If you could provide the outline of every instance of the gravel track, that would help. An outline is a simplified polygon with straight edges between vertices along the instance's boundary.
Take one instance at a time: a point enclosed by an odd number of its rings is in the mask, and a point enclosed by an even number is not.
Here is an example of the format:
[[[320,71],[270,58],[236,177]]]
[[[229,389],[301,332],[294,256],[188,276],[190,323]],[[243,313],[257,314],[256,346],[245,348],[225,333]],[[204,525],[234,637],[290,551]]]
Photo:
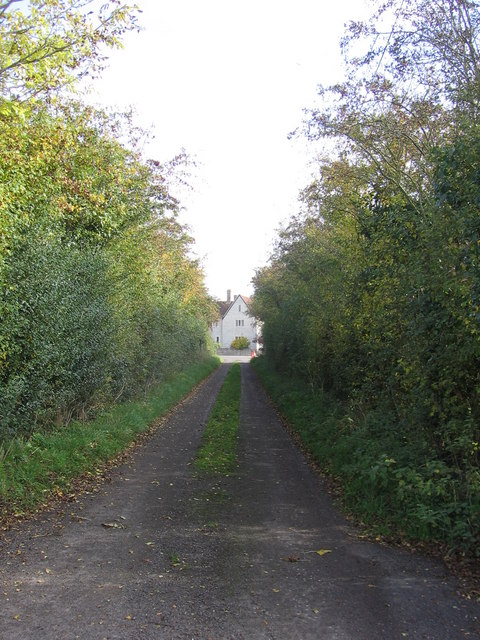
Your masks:
[[[460,598],[454,581],[446,576],[444,565],[405,551],[361,540],[356,531],[335,508],[322,480],[309,466],[274,413],[251,367],[243,363],[238,473],[228,478],[197,478],[192,465],[209,414],[230,365],[223,364],[161,424],[155,435],[132,454],[129,461],[110,472],[108,481],[95,491],[4,534],[0,544],[0,636],[1,640],[140,639],[250,640],[267,639],[383,640],[388,639],[456,640],[480,638],[480,604]]]

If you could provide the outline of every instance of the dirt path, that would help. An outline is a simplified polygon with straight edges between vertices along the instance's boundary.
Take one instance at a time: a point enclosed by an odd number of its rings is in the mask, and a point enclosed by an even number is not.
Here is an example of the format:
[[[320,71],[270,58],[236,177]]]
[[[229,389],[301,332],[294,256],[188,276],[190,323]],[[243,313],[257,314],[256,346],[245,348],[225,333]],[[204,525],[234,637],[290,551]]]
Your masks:
[[[47,514],[41,519],[3,537],[0,555],[0,638],[4,640],[137,639],[254,640],[258,639],[393,640],[412,639],[451,640],[480,637],[480,605],[457,597],[454,583],[444,579],[443,566],[404,552],[359,540],[353,528],[335,511],[320,479],[310,469],[269,406],[250,366],[242,363],[243,392],[241,412],[240,463],[238,476],[217,481],[196,479],[191,465],[207,418],[229,365],[224,364],[174,413],[151,440],[133,455],[132,462],[118,468],[96,494],[84,496],[76,503],[66,505],[64,514]]]

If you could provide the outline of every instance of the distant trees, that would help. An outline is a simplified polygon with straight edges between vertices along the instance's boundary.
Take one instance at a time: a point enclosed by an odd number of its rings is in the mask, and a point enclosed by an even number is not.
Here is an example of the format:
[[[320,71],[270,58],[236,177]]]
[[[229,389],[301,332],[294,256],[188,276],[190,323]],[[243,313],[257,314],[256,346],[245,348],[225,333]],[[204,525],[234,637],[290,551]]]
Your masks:
[[[480,322],[479,223],[480,205],[478,108],[480,92],[479,59],[480,12],[476,3],[460,0],[388,0],[366,24],[351,24],[342,43],[350,64],[347,81],[320,91],[323,106],[310,110],[304,132],[312,141],[334,140],[337,154],[320,159],[317,177],[300,195],[301,211],[280,235],[269,265],[257,272],[253,313],[262,320],[266,352],[275,365],[306,379],[313,389],[327,390],[348,403],[351,429],[364,429],[366,448],[355,472],[374,478],[382,459],[393,460],[387,476],[399,506],[424,534],[474,545],[480,536],[480,431]]]
[[[31,1],[29,15],[18,10],[14,1],[0,3],[0,262],[0,440],[54,423],[64,424],[74,417],[85,417],[111,401],[137,393],[198,356],[215,309],[204,288],[200,265],[189,256],[191,240],[177,218],[179,204],[169,191],[166,166],[144,159],[134,144],[138,133],[128,116],[109,114],[53,93],[80,75],[99,68],[105,46],[119,46],[121,33],[136,26],[135,14],[119,2],[107,2],[97,14],[87,11],[92,2],[73,0]],[[180,156],[173,162],[182,165],[187,159]],[[127,147],[118,140],[131,140]]]

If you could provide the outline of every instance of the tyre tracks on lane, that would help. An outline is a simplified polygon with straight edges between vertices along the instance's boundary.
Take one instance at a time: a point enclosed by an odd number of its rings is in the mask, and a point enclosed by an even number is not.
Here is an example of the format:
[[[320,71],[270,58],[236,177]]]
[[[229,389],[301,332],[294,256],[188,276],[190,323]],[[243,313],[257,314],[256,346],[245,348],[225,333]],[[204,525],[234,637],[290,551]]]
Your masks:
[[[321,478],[312,470],[277,417],[249,364],[242,364],[242,394],[240,417],[238,472],[230,477],[197,477],[193,463],[205,425],[229,366],[224,363],[169,416],[153,437],[135,452],[130,461],[113,471],[109,481],[93,495],[84,495],[76,504],[66,505],[63,515],[49,514],[4,536],[1,555],[1,640],[140,639],[250,640],[263,639],[381,640],[391,639],[453,640],[480,637],[479,605],[457,597],[454,582],[445,578],[443,565],[397,550],[360,540],[355,530],[335,508]]]

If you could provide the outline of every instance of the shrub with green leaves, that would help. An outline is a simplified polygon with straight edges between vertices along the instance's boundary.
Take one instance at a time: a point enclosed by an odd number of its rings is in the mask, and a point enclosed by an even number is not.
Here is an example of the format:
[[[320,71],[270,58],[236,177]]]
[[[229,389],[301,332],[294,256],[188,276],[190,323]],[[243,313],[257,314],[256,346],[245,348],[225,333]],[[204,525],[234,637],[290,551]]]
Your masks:
[[[235,350],[241,350],[248,349],[250,344],[248,338],[244,336],[239,336],[241,337],[237,337],[232,341],[231,346],[231,348]]]
[[[253,364],[275,404],[299,434],[305,446],[323,470],[334,477],[341,484],[344,503],[348,510],[378,533],[390,536],[401,536],[408,539],[440,542],[474,556],[478,553],[480,538],[480,474],[472,466],[466,475],[434,454],[419,432],[415,438],[406,435],[394,420],[395,415],[387,411],[371,412],[362,419],[354,419],[345,406],[333,394],[318,390],[314,394],[306,381],[274,370],[263,357],[254,360]]]
[[[424,539],[439,540],[472,553],[480,549],[480,372],[480,255],[479,224],[480,206],[479,169],[480,161],[478,47],[480,32],[480,8],[474,3],[438,2],[440,21],[426,0],[393,1],[379,8],[366,23],[351,23],[342,41],[348,67],[348,79],[321,90],[318,105],[307,113],[304,132],[322,150],[335,143],[335,151],[318,161],[316,176],[300,195],[301,210],[280,233],[270,263],[256,273],[253,312],[262,322],[266,356],[279,373],[306,385],[312,396],[305,411],[313,412],[311,424],[303,434],[324,462],[344,479],[347,499],[367,517]],[[316,422],[317,397],[326,394],[337,400],[343,419]],[[385,30],[382,20],[390,10],[395,16],[395,28]]]
[[[0,369],[0,436],[31,430],[34,424],[68,422],[72,415],[80,415],[106,392],[111,373],[115,339],[115,327],[110,307],[106,256],[102,251],[86,250],[80,251],[57,242],[44,243],[41,237],[33,238],[9,257],[3,274],[8,283],[2,306],[3,323],[0,332],[0,340],[3,347],[3,358]]]
[[[177,218],[179,204],[169,191],[167,176],[186,162],[185,154],[181,154],[166,165],[142,157],[138,141],[146,139],[133,124],[130,114],[111,114],[62,96],[61,88],[87,72],[102,68],[104,48],[120,47],[122,34],[136,27],[137,9],[106,0],[100,7],[90,0],[47,0],[35,3],[7,3],[0,30],[0,220],[0,442],[68,423],[73,418],[85,419],[113,401],[146,393],[152,385],[202,356],[214,307],[205,289],[200,264],[189,256],[191,240]],[[40,100],[55,91],[55,99]]]
[[[5,177],[0,186],[0,284],[2,291],[0,298],[0,440],[41,427],[67,423],[73,418],[87,418],[111,401],[145,392],[150,386],[199,357],[205,345],[213,305],[205,291],[202,273],[197,262],[188,257],[190,239],[176,219],[178,206],[165,187],[164,168],[158,163],[146,163],[136,151],[124,147],[113,137],[122,120],[128,131],[129,121],[99,113],[78,104],[57,104],[55,114],[40,105],[20,105],[8,115],[0,114],[4,125],[0,132],[0,172]]]

